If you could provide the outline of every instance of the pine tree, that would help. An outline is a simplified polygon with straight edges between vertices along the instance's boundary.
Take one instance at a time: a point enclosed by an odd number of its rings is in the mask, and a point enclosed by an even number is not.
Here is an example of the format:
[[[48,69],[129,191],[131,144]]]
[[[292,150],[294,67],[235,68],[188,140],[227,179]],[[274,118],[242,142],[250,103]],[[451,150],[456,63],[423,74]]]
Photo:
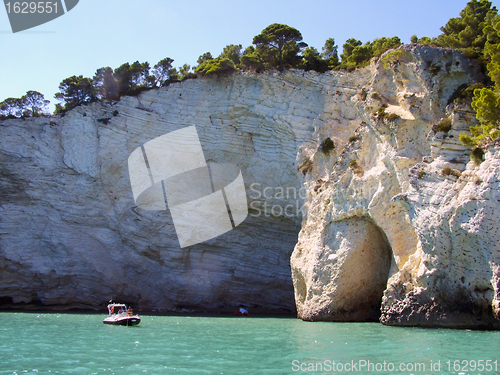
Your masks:
[[[253,43],[257,46],[257,50],[266,63],[271,68],[278,68],[281,72],[284,69],[286,60],[289,64],[296,64],[299,59],[297,56],[300,51],[308,45],[302,42],[302,34],[296,29],[287,25],[275,23],[267,27],[258,35],[253,38]]]

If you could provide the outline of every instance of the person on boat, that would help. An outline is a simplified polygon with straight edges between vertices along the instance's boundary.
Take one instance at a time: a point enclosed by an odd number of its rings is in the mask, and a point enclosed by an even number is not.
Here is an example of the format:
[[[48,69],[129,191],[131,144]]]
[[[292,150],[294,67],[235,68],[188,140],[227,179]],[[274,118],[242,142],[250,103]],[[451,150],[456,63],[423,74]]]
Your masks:
[[[242,307],[240,307],[239,312],[243,315],[247,315],[249,314],[247,310]]]
[[[133,316],[133,311],[131,307],[129,307],[127,311],[127,316]]]

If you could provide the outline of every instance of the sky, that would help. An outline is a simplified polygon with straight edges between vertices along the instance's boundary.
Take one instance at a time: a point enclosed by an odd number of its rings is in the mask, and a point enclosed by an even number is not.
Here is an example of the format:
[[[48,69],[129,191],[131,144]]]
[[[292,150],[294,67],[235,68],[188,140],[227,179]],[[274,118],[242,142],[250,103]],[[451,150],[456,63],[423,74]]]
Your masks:
[[[460,11],[466,6],[468,0],[381,0],[377,1],[361,0],[259,0],[245,1],[199,0],[181,1],[159,0],[80,0],[75,8],[63,16],[40,26],[13,34],[5,10],[0,7],[0,102],[8,97],[20,97],[30,90],[40,91],[51,103],[51,110],[57,101],[54,97],[62,80],[73,75],[93,76],[98,68],[108,66],[115,68],[126,62],[148,61],[152,66],[165,57],[174,58],[174,66],[179,67],[186,63],[194,67],[199,56],[205,52],[211,52],[214,57],[220,54],[227,44],[242,44],[244,48],[250,45],[254,36],[273,23],[283,23],[296,28],[302,33],[303,41],[321,51],[326,39],[334,37],[341,53],[343,43],[350,38],[356,38],[364,42],[381,37],[399,36],[404,43],[409,43],[412,35],[433,37],[440,34],[440,29],[450,18],[459,16]],[[499,8],[500,0],[492,2]]]

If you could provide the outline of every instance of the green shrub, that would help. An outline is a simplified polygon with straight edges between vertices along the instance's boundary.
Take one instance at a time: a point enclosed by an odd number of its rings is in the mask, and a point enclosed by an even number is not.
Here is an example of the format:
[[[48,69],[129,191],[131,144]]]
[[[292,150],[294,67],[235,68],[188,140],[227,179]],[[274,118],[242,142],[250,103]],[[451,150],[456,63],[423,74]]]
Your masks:
[[[354,173],[358,175],[362,175],[363,174],[363,170],[361,166],[360,166],[356,160],[350,160],[349,165],[349,166],[353,171]]]
[[[451,174],[451,168],[449,167],[445,167],[441,170],[441,174],[447,176]]]
[[[493,141],[497,140],[500,136],[500,130],[496,129],[498,130],[495,130],[491,132],[490,133],[490,137]]]
[[[484,151],[479,147],[475,147],[472,151],[470,155],[472,161],[478,166],[484,161]]]
[[[329,137],[322,141],[320,145],[321,147],[322,152],[326,155],[332,151],[335,147],[333,140]]]
[[[359,137],[355,135],[351,136],[350,136],[348,140],[351,143],[353,143],[359,140]]]
[[[477,144],[476,140],[475,140],[470,136],[469,135],[464,133],[460,133],[459,138],[460,142],[465,145],[471,147],[475,147]]]
[[[443,132],[447,133],[451,130],[452,126],[452,121],[450,118],[446,118],[442,120],[438,123],[438,124],[433,127],[433,129],[435,133],[439,132]]]
[[[313,163],[310,157],[306,157],[304,161],[298,166],[298,170],[302,172],[303,175],[306,175],[306,173],[310,173],[312,171],[313,167]]]
[[[385,69],[389,69],[391,64],[394,63],[398,62],[400,57],[403,55],[403,51],[399,50],[395,50],[397,51],[392,51],[386,54],[382,59],[383,66]]]
[[[372,92],[371,94],[371,98],[374,99],[381,99],[380,94],[379,96],[378,92]]]
[[[458,170],[454,169],[451,168],[447,166],[442,169],[441,174],[447,176],[452,175],[458,178],[459,177],[460,177],[462,172]]]
[[[387,115],[386,119],[389,121],[397,121],[395,120],[400,119],[400,116],[398,114],[394,113],[391,113]]]
[[[388,114],[385,110],[388,106],[387,104],[383,104],[377,111],[375,115],[378,120],[381,120],[387,117],[388,115]]]
[[[425,173],[425,170],[426,169],[422,168],[419,173],[418,175],[418,179],[421,179],[423,177]]]
[[[359,94],[362,101],[366,101],[367,96],[367,92],[366,92],[365,88],[363,88],[360,93],[361,94]]]
[[[460,134],[460,141],[465,145],[473,147],[478,146],[484,146],[492,141],[496,141],[500,136],[500,126],[499,122],[500,114],[500,106],[498,106],[498,101],[493,91],[486,88],[475,90],[472,106],[476,111],[476,118],[480,121],[479,125],[470,127],[470,135],[464,133]]]
[[[227,58],[215,58],[215,59],[203,61],[196,69],[196,73],[209,76],[212,75],[220,77],[234,73],[237,69],[233,61]]]

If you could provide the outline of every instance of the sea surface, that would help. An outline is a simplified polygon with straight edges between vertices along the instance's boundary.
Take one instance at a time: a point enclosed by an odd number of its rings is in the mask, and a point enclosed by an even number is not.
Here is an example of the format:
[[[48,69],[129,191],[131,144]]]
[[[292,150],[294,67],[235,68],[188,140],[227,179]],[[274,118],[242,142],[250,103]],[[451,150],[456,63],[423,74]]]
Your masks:
[[[143,315],[141,324],[136,327],[109,326],[102,323],[104,315],[59,313],[5,313],[0,313],[0,374],[177,374],[327,374],[500,374],[500,332],[459,330],[387,327],[376,323],[347,323],[305,322],[292,318],[156,316]]]

